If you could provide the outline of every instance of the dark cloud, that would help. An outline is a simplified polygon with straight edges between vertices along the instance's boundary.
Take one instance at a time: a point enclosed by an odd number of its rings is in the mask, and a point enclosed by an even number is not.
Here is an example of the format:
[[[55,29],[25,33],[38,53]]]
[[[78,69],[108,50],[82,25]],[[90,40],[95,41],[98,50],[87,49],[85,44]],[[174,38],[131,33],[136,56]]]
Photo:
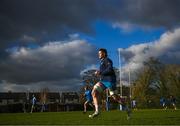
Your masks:
[[[125,0],[124,13],[126,13],[125,20],[126,21],[128,21],[133,24],[143,25],[149,27],[159,27],[172,28],[180,25],[180,13],[178,13],[180,10],[179,5],[180,7],[180,1],[178,0],[172,0],[174,1],[166,0],[159,0],[155,1],[149,0],[135,0],[137,1],[131,0]]]
[[[54,32],[54,35],[57,31],[60,37],[61,34],[66,34],[68,30],[69,31],[74,30],[78,30],[83,32],[87,32],[91,31],[90,27],[88,27],[93,14],[89,6],[91,6],[92,10],[93,10],[93,6],[90,5],[94,2],[88,1],[84,2],[84,1],[77,0],[79,1],[70,0],[66,1],[67,0],[52,0],[54,1],[46,0],[27,0],[29,1],[19,0],[14,1],[8,0],[1,0],[0,3],[0,32],[1,36],[0,38],[1,42],[1,46],[2,46],[4,47],[7,42],[11,41],[13,41],[17,40],[23,36],[26,35],[37,37],[40,36],[46,38],[48,38],[45,36],[52,35]],[[4,45],[2,45],[2,42],[5,42]]]
[[[92,23],[98,20],[103,20],[112,22],[128,22],[132,24],[137,24],[141,26],[156,27],[173,27],[179,25],[180,19],[180,14],[177,12],[180,12],[180,0],[160,0],[156,1],[148,0],[110,0],[84,0],[46,0],[14,0],[16,1],[8,0],[0,0],[0,39],[1,43],[0,45],[1,49],[11,42],[14,41],[21,41],[22,36],[29,36],[37,39],[38,42],[45,40],[42,39],[57,40],[57,36],[64,36],[75,31],[89,33],[93,33],[92,27]]]
[[[50,84],[49,86],[56,87],[54,86],[61,87],[75,87],[72,85],[76,85],[79,84],[81,79],[80,74],[81,70],[85,69],[85,66],[89,64],[90,65],[97,62],[97,57],[93,57],[96,55],[96,48],[93,46],[84,41],[80,40],[72,40],[74,41],[66,42],[51,42],[41,47],[34,49],[30,49],[22,47],[17,50],[13,51],[10,52],[9,56],[5,59],[0,61],[0,80],[2,80],[8,83],[19,85],[34,85],[34,84],[42,86],[42,85],[46,85]],[[79,82],[76,81],[79,80]]]

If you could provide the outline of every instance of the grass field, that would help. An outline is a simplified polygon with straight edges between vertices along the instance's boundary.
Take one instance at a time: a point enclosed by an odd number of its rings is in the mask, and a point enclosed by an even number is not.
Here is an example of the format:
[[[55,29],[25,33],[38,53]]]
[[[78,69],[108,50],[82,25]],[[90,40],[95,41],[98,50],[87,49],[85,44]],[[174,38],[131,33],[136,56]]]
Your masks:
[[[93,112],[91,111],[90,111],[85,114],[79,111],[71,112],[53,112],[35,113],[29,114],[31,113],[1,113],[0,116],[0,125],[148,125],[180,125],[180,110],[139,110],[133,111],[131,120],[127,120],[126,115],[126,113],[121,111],[115,110],[111,111],[105,111],[101,113],[98,117],[92,119],[87,116]]]

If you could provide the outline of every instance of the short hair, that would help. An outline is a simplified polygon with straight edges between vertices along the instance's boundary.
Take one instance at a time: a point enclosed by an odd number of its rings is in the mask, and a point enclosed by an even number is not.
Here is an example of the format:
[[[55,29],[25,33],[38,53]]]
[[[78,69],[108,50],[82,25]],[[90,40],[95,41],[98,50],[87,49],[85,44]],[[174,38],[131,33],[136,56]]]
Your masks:
[[[100,48],[99,51],[101,51],[105,53],[105,57],[107,57],[108,56],[107,51],[106,49],[102,48]]]

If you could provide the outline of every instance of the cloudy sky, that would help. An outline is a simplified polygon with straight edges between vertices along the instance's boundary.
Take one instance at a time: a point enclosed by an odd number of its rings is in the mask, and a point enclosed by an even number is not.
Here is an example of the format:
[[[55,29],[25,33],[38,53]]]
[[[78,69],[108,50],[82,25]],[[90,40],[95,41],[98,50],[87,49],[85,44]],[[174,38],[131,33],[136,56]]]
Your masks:
[[[142,63],[152,56],[159,58],[162,63],[180,64],[180,12],[180,0],[159,0],[155,1],[151,0],[1,0],[0,3],[0,91],[39,91],[40,89],[48,87],[52,91],[77,91],[82,84],[80,73],[86,69],[96,68],[98,63],[97,52],[98,48],[105,48],[109,51],[109,56],[113,61],[115,67],[119,67],[118,50],[120,51],[121,61],[124,73],[128,73],[128,67],[132,73],[142,67]]]

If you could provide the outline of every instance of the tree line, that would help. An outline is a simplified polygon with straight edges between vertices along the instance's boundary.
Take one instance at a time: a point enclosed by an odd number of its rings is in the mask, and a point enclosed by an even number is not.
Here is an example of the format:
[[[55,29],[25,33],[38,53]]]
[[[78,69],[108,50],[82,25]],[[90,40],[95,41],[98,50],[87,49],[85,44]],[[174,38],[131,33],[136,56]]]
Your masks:
[[[142,108],[153,107],[155,108],[160,107],[160,98],[163,97],[169,99],[170,96],[174,96],[180,104],[180,65],[178,64],[164,64],[158,59],[151,57],[148,61],[144,62],[144,66],[141,70],[137,71],[136,72],[136,78],[131,84],[131,91],[132,89],[131,99],[135,99],[138,103],[138,107]],[[96,81],[97,83],[98,79],[94,74],[95,70],[89,70],[85,72],[84,73],[82,77],[85,86],[86,85],[92,86]],[[130,91],[130,87],[123,85],[123,94],[129,97]],[[118,68],[114,68],[116,72],[117,76],[119,73]],[[83,93],[83,87],[80,92]],[[117,81],[117,86],[119,83],[119,81]],[[116,79],[119,80],[119,78]]]
[[[144,68],[139,71],[137,76],[138,78],[134,81],[132,90],[133,95],[132,95],[134,99],[136,99],[139,105],[139,107],[158,107],[159,105],[159,99],[162,97],[169,99],[170,96],[172,96],[176,97],[177,101],[180,100],[180,65],[176,64],[164,64],[159,61],[159,60],[152,57],[146,62],[144,62]]]

